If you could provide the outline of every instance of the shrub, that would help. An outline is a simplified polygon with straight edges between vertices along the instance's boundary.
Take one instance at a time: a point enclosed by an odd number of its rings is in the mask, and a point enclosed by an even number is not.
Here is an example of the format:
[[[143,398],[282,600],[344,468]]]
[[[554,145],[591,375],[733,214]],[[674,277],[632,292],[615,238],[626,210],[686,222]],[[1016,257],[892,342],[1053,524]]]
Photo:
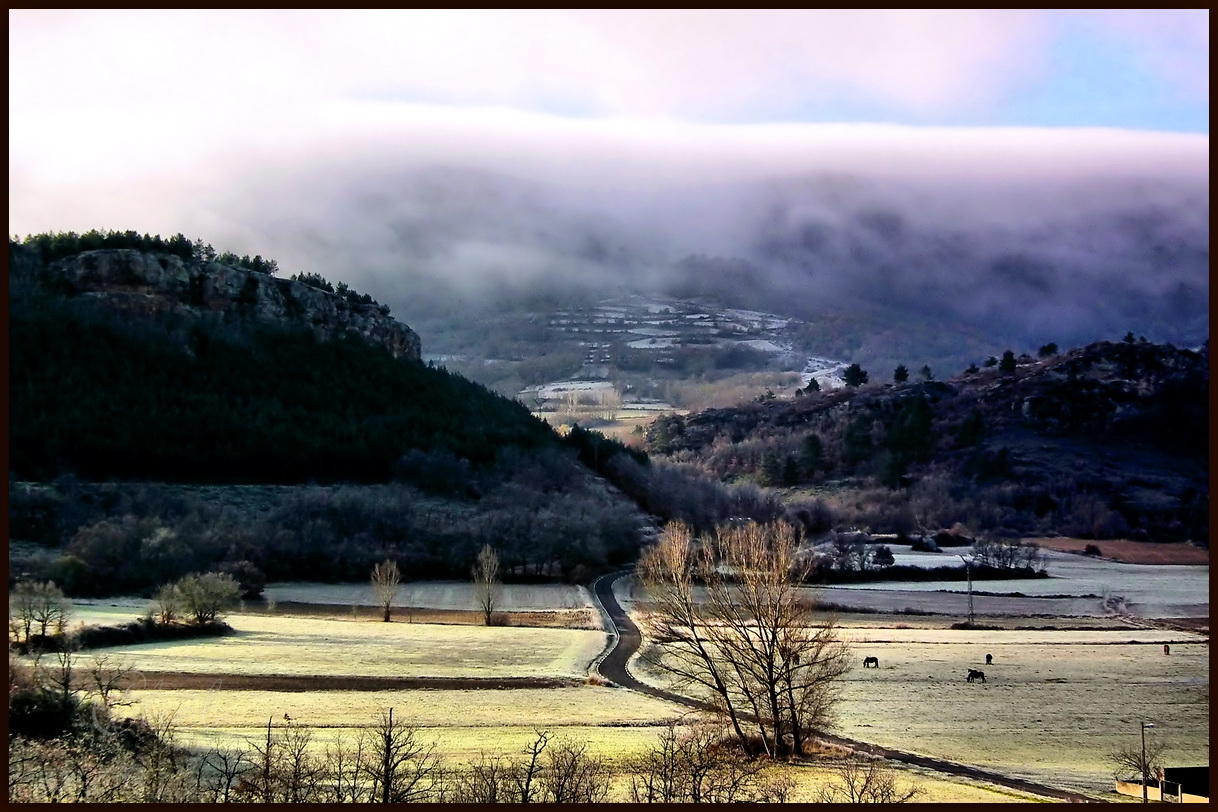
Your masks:
[[[213,572],[200,575],[190,575],[180,580],[177,585],[184,611],[196,625],[204,625],[216,621],[222,612],[234,603],[239,597],[241,590],[237,582],[230,574]]]
[[[876,566],[882,568],[892,567],[895,563],[895,559],[889,547],[885,545],[879,545],[873,550],[872,563]]]

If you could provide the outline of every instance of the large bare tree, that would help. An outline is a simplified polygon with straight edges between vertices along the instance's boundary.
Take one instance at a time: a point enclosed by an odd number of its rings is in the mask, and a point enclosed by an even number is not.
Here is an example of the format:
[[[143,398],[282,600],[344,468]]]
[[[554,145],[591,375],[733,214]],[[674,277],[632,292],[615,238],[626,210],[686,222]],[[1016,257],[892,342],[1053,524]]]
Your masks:
[[[378,605],[383,608],[383,622],[390,622],[392,605],[400,586],[400,575],[398,567],[395,561],[387,559],[383,563],[374,565],[371,575],[371,584],[374,596]]]
[[[786,523],[757,524],[751,522],[720,527],[707,538],[696,540],[688,524],[669,523],[656,544],[645,552],[638,566],[639,577],[647,592],[649,615],[645,622],[650,637],[658,643],[651,650],[652,661],[709,701],[724,716],[745,750],[775,757],[803,754],[806,738],[829,722],[832,708],[839,696],[840,678],[850,667],[850,654],[831,619],[818,618],[803,582],[808,564],[798,554],[796,530]]]
[[[502,587],[500,580],[500,561],[497,553],[488,543],[480,550],[473,571],[473,576],[476,600],[483,613],[485,625],[490,626],[496,609],[501,599]]]

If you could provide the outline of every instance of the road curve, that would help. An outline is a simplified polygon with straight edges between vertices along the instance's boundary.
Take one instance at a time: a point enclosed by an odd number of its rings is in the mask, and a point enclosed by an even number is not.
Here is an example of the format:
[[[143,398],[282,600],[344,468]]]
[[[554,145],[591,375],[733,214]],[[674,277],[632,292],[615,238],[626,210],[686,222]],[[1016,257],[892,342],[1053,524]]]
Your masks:
[[[702,710],[705,705],[692,699],[640,682],[628,672],[627,663],[641,644],[641,632],[618,602],[613,592],[613,584],[619,579],[630,576],[632,572],[627,571],[602,576],[592,583],[592,591],[614,628],[605,630],[616,635],[615,641],[596,667],[601,676],[615,684],[638,692]],[[826,742],[895,761],[945,773],[984,781],[1041,796],[1072,802],[1090,803],[1099,801],[1092,797],[980,769],[975,767],[900,751],[825,733],[818,733],[817,737]]]

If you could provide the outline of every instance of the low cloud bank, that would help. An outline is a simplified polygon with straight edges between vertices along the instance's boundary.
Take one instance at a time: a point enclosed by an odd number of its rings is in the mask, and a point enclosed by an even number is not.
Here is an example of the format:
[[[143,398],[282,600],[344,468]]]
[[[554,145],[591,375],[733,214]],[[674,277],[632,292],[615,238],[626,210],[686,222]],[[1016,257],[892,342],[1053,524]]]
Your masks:
[[[1195,344],[1208,335],[1208,136],[1092,130],[946,129],[866,125],[696,125],[652,120],[568,120],[494,110],[449,112],[364,104],[332,111],[329,125],[269,148],[267,133],[161,172],[48,186],[32,171],[12,167],[10,230],[124,228],[200,235],[219,247],[276,257],[285,270],[313,271],[344,281],[407,314],[420,291],[491,297],[507,291],[634,288],[715,293],[779,312],[808,316],[836,308],[881,307],[976,327],[998,335],[1067,344],[1135,332],[1156,340]]]

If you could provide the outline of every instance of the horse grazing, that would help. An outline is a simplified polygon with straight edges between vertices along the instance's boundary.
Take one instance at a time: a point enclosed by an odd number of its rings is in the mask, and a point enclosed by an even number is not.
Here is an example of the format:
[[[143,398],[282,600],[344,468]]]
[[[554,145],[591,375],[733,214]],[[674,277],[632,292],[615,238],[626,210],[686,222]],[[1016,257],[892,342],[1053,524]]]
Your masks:
[[[878,668],[878,658],[873,656],[869,656],[864,658],[863,665],[864,668],[873,667]]]
[[[985,683],[986,681],[984,672],[976,669],[968,669],[967,681],[971,683],[975,681],[979,681]]]
[[[1170,655],[1170,648],[1169,644],[1164,644],[1163,650],[1165,655]]]
[[[986,665],[990,665],[992,664],[993,656],[992,654],[987,654],[986,657]]]

